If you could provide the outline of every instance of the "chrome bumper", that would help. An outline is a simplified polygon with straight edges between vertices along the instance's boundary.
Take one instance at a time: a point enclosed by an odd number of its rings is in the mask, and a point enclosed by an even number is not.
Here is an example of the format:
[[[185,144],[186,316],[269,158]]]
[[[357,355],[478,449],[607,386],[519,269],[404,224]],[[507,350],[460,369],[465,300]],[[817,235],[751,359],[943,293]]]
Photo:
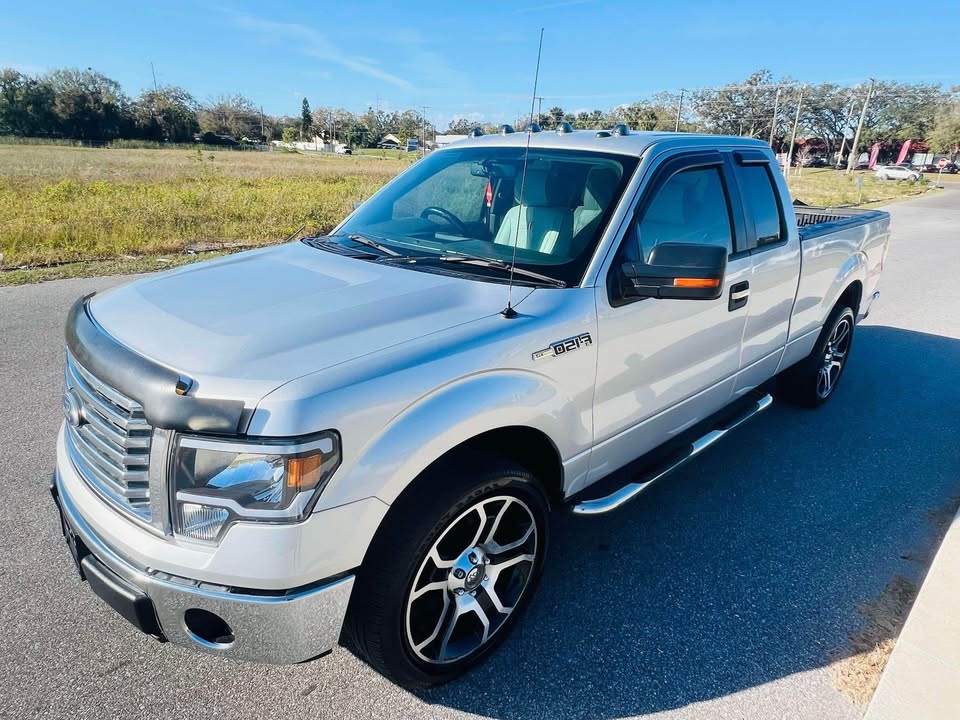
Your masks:
[[[64,519],[94,557],[123,581],[142,592],[151,600],[164,638],[174,643],[212,654],[248,661],[282,664],[296,663],[314,658],[329,651],[337,644],[354,581],[353,576],[348,576],[318,587],[287,593],[272,591],[256,594],[232,591],[228,588],[171,576],[149,568],[137,567],[99,539],[76,509],[56,472],[54,481]],[[228,642],[214,642],[200,637],[187,627],[187,610],[202,610],[220,617],[230,628],[232,640]]]

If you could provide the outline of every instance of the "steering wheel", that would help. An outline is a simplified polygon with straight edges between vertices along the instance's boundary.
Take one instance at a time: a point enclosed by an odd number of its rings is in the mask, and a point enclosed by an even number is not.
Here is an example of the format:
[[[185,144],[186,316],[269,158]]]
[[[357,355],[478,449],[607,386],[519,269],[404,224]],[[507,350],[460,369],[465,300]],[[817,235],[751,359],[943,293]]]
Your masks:
[[[455,228],[459,234],[465,236],[469,235],[468,230],[463,221],[450,211],[446,209],[436,206],[429,206],[421,212],[420,217],[426,219],[433,215],[439,216]]]

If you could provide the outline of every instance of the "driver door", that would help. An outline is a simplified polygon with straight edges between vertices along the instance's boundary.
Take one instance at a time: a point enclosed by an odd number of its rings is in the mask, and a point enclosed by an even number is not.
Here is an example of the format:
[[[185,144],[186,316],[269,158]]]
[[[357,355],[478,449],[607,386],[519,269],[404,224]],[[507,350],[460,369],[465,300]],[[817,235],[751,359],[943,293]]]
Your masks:
[[[597,283],[598,335],[598,362],[594,407],[595,441],[587,483],[597,480],[661,444],[726,405],[731,398],[739,364],[746,309],[730,300],[751,274],[751,257],[735,253],[745,239],[741,205],[728,160],[721,152],[678,152],[664,154],[653,166],[630,221],[606,274],[606,283]],[[654,247],[664,242],[720,245],[729,252],[722,293],[716,300],[628,298],[623,295],[621,268],[624,262],[647,262]]]

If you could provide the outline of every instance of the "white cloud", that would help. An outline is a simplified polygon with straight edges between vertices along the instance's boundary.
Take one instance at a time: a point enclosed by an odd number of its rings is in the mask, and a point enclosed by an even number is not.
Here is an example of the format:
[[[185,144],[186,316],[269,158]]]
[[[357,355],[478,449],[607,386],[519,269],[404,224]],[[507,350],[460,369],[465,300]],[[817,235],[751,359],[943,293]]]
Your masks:
[[[256,32],[266,39],[272,41],[296,41],[303,54],[334,63],[360,74],[380,80],[402,88],[413,88],[412,84],[406,79],[381,69],[373,59],[345,53],[323,34],[309,26],[297,23],[279,22],[260,18],[244,13],[234,14],[234,21],[241,27]]]

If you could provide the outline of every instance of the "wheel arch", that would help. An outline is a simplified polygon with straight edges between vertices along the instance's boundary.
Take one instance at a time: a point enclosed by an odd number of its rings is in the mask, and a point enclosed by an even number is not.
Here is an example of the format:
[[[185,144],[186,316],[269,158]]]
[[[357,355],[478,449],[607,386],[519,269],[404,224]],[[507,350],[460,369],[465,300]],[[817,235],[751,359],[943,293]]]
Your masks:
[[[465,451],[481,453],[510,461],[528,470],[540,482],[552,505],[562,502],[564,491],[564,470],[560,453],[552,439],[540,429],[521,425],[514,425],[489,430],[472,437],[447,451],[423,471],[428,472],[438,463],[446,461]]]
[[[853,310],[855,318],[859,316],[859,309],[862,301],[863,291],[863,284],[860,279],[856,279],[847,286],[840,295],[833,307],[834,308],[841,304],[845,304]]]
[[[528,371],[511,370],[478,374],[445,386],[422,398],[399,414],[379,433],[364,445],[341,477],[335,477],[320,500],[327,505],[335,505],[373,495],[390,506],[419,477],[438,463],[464,450],[482,451],[520,464],[540,479],[551,500],[562,497],[566,479],[585,471],[592,435],[589,415],[551,379]]]

